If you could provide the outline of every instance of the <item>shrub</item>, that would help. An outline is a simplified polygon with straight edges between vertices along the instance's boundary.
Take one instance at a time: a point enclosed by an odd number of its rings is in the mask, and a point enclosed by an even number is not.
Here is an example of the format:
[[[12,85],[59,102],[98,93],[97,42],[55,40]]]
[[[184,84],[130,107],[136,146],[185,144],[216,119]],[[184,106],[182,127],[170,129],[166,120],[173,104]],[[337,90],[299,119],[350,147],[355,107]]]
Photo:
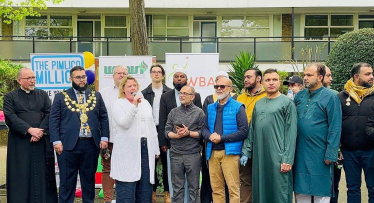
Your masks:
[[[350,32],[340,36],[333,46],[331,51],[326,61],[326,65],[331,69],[334,80],[334,86],[336,86],[339,91],[343,89],[343,85],[346,81],[350,79],[350,71],[352,67],[355,63],[361,62],[365,62],[374,65],[374,28],[368,28],[366,29],[362,29]]]
[[[0,110],[3,110],[3,98],[5,94],[13,90],[18,89],[19,85],[17,81],[17,74],[19,69],[23,67],[23,65],[14,63],[0,59]]]

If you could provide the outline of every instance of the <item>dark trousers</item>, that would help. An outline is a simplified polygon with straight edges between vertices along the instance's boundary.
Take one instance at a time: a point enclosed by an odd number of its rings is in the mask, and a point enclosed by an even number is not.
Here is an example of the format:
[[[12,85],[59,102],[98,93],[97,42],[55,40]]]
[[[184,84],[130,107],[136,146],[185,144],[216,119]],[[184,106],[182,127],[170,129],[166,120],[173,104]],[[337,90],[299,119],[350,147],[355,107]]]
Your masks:
[[[73,150],[64,150],[61,155],[57,155],[58,163],[60,171],[60,177],[59,200],[60,203],[73,203],[75,195],[77,179],[78,171],[79,173],[82,192],[83,203],[93,203],[95,198],[95,175],[97,167],[98,162],[99,150],[95,144],[93,139],[88,139],[86,140],[78,140],[76,145]]]
[[[341,170],[343,169],[338,169],[336,165],[334,165],[334,183],[333,187],[334,191],[334,197],[331,197],[330,202],[331,203],[338,203],[339,191],[339,184],[341,177]]]
[[[374,203],[374,170],[371,166],[373,159],[374,153],[374,149],[367,150],[353,150],[355,151],[342,150],[343,156],[344,157],[343,166],[345,171],[348,191],[347,193],[348,199],[347,203],[354,203],[361,202],[361,177],[362,169],[364,172],[366,185],[368,190],[369,203]]]
[[[172,203],[183,203],[185,198],[184,196],[185,190],[185,182],[186,182],[185,178],[187,177],[188,186],[189,192],[189,198],[191,203],[199,202],[199,179],[201,163],[201,157],[200,153],[188,154],[177,154],[170,151],[171,172],[171,176],[173,187],[173,192]]]
[[[167,152],[163,152],[160,148],[160,155],[159,157],[161,161],[162,167],[162,181],[164,188],[164,192],[168,192],[169,190],[168,176],[167,169]],[[156,159],[155,172],[155,184],[153,184],[153,191],[156,192],[158,186],[160,186],[159,179],[158,181],[157,174],[157,167],[158,159]]]
[[[150,182],[150,173],[148,153],[147,144],[147,140],[144,138],[142,138],[141,145],[141,176],[139,181],[133,182],[124,182],[116,180],[116,189],[117,193],[116,200],[117,203],[152,203],[152,185]]]

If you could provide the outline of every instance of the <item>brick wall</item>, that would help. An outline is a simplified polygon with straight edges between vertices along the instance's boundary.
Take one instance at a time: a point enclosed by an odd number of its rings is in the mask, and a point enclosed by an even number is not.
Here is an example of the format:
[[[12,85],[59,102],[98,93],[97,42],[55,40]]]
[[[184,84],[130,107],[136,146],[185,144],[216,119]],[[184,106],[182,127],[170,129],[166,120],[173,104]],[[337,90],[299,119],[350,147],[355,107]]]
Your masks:
[[[290,14],[282,14],[282,37],[285,37],[292,36],[292,15]],[[283,41],[291,41],[291,39],[289,38],[283,38]]]

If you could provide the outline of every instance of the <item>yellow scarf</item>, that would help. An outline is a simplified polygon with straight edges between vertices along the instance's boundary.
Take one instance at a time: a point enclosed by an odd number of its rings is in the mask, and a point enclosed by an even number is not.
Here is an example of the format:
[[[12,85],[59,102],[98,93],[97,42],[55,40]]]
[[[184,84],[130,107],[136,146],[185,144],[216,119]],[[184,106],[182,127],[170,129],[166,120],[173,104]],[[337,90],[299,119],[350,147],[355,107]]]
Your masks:
[[[363,99],[368,95],[372,93],[374,91],[374,87],[373,86],[369,88],[364,87],[355,85],[352,78],[349,80],[348,80],[344,87],[344,89],[348,92],[349,96],[359,104],[360,104]]]

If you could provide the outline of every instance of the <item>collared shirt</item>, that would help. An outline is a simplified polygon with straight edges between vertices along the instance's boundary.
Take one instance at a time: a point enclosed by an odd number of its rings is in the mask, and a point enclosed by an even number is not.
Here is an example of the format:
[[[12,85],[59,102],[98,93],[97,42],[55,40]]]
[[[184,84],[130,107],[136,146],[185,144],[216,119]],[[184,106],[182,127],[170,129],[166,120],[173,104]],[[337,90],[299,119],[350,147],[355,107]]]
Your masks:
[[[83,135],[83,133],[84,132],[80,131],[79,137],[92,137],[92,135],[90,131],[87,135],[88,136]],[[83,98],[83,103],[87,102],[86,101],[85,91],[82,92]],[[77,100],[79,97],[79,92],[73,88],[74,91],[76,95]],[[105,141],[108,142],[108,138],[106,137],[101,137],[101,141]],[[54,145],[61,143],[61,141],[57,141],[53,142],[53,146]]]
[[[114,133],[111,132],[114,132],[113,123],[114,121],[112,115],[112,104],[118,99],[119,93],[119,88],[114,85],[113,86],[109,86],[104,88],[100,90],[100,92],[104,101],[105,105],[107,109],[108,118],[109,122],[110,135],[109,142],[113,143],[114,141]]]
[[[175,97],[177,106],[178,108],[181,104],[179,98],[179,93],[180,93],[176,88],[175,91]]]
[[[152,91],[154,92],[154,97],[152,107],[153,105],[153,116],[155,124],[157,127],[159,124],[159,116],[160,102],[161,96],[163,92],[163,87],[162,85],[159,89],[152,87]]]

